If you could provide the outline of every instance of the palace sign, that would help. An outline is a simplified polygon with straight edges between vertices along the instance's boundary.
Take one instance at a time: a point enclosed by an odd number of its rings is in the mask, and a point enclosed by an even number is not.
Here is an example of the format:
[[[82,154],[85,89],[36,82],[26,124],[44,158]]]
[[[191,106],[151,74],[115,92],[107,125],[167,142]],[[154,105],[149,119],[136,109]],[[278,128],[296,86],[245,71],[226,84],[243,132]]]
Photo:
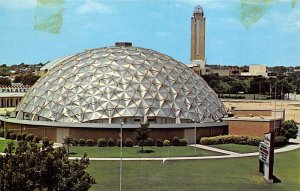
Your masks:
[[[24,93],[28,90],[29,86],[15,86],[17,87],[11,86],[3,86],[5,87],[0,87],[0,93]]]

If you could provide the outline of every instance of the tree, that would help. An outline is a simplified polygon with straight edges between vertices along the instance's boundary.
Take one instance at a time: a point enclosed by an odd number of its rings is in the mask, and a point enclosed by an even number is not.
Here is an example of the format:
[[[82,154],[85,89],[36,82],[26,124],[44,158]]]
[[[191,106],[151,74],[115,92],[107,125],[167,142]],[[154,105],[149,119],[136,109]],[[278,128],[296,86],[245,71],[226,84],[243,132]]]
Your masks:
[[[39,78],[39,76],[36,76],[32,74],[29,74],[22,77],[22,83],[25,85],[33,85]]]
[[[66,136],[63,140],[63,145],[67,147],[67,152],[69,155],[69,148],[72,144],[73,143],[73,139],[70,137]]]
[[[16,76],[13,81],[15,83],[21,83],[22,81],[23,76],[21,74],[20,76]]]
[[[240,92],[244,92],[245,94],[247,87],[245,82],[241,80],[237,80],[233,82],[232,81],[231,90],[230,88],[230,93],[234,93],[236,94]]]
[[[291,138],[295,139],[296,137],[297,139],[298,128],[297,123],[293,120],[288,120],[284,122],[283,122],[278,134],[282,136],[284,136],[289,140]]]
[[[145,122],[147,123],[141,123],[140,127],[136,130],[135,135],[135,139],[139,144],[140,147],[141,145],[141,151],[139,152],[144,152],[144,147],[143,149],[144,144],[147,140],[149,137],[149,132],[152,131],[148,128],[149,126],[149,122]]]
[[[20,141],[14,153],[14,144],[10,142],[5,150],[5,155],[0,157],[0,188],[7,191],[16,191],[14,190],[31,191],[35,190],[50,191],[64,190],[73,191],[83,191],[88,190],[91,186],[91,184],[95,184],[95,180],[85,171],[89,163],[89,161],[85,154],[80,160],[76,160],[70,161],[64,147],[59,148],[54,150],[52,146],[48,141],[44,141],[41,149],[37,144],[31,142],[29,143]]]
[[[0,76],[0,85],[9,86],[11,85],[11,80],[8,78],[1,78]]]

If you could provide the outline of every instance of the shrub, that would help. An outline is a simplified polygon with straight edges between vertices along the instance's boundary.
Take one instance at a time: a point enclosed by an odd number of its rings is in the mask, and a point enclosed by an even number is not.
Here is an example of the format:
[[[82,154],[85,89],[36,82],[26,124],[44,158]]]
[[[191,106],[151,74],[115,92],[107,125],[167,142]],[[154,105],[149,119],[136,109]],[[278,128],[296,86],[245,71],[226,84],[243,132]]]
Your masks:
[[[126,138],[125,142],[125,146],[128,147],[133,147],[133,140],[129,138]]]
[[[156,146],[158,147],[162,147],[163,145],[163,140],[161,139],[157,139],[156,142]]]
[[[172,140],[172,145],[175,146],[180,146],[180,140],[176,135]]]
[[[118,139],[116,143],[116,144],[119,148],[121,145],[121,139]],[[122,145],[124,148],[124,143]]]
[[[264,140],[263,139],[259,137],[248,137],[247,144],[250,145],[256,146],[260,144],[258,143]]]
[[[29,133],[22,133],[22,140],[25,141],[25,139],[28,134]]]
[[[27,134],[25,138],[25,141],[29,142],[33,142],[32,141],[34,137],[34,135],[32,134]]]
[[[280,136],[284,136],[288,139],[293,138],[293,139],[297,138],[298,130],[297,122],[296,122],[293,120],[288,120],[283,122],[281,128],[279,128],[279,134]]]
[[[5,137],[5,139],[9,139],[10,137],[11,132],[9,131],[7,131]]]
[[[148,138],[146,141],[145,146],[154,146],[155,144],[154,140],[152,138]]]
[[[89,139],[86,141],[86,145],[89,146],[94,146],[95,145],[95,141],[93,139]]]
[[[170,141],[166,139],[163,141],[163,146],[170,146]]]
[[[16,140],[16,136],[18,136],[14,133],[11,133],[10,135],[10,139],[15,140]]]
[[[74,139],[68,136],[66,136],[63,140],[63,145],[68,146],[72,145],[73,140]]]
[[[187,146],[187,141],[184,139],[180,139],[180,146]]]
[[[22,134],[18,133],[16,139],[17,141],[21,141],[22,139]]]
[[[43,137],[42,140],[43,145],[49,145],[50,143],[49,138],[47,137]]]
[[[78,144],[79,142],[79,146],[86,146],[86,140],[82,138],[80,140],[79,138]]]
[[[238,144],[245,144],[257,146],[260,144],[258,143],[264,140],[260,137],[250,137],[246,136],[230,135],[221,135],[223,136],[209,137],[202,137],[200,140],[200,144],[206,145],[223,144],[227,144],[231,143]]]
[[[40,139],[38,136],[34,136],[33,141],[35,143],[39,143]]]
[[[97,142],[97,146],[100,147],[106,147],[107,146],[107,142],[105,138],[99,138]]]
[[[275,136],[275,142],[274,140],[275,144],[275,147],[279,147],[284,146],[288,143],[288,139],[284,136]]]
[[[110,137],[107,141],[107,146],[111,147],[115,146],[115,143],[113,139],[111,138]]]
[[[4,130],[2,128],[0,131],[0,137],[4,137]]]
[[[78,144],[79,142],[77,138],[72,138],[71,145],[74,146],[78,146]]]

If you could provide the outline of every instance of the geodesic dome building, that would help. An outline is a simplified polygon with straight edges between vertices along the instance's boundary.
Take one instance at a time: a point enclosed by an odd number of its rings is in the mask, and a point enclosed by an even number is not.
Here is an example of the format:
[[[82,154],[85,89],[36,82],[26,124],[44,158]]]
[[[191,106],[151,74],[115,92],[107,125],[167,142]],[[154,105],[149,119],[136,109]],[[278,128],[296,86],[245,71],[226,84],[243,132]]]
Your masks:
[[[46,75],[42,76],[31,88],[26,94],[16,109],[16,118],[34,121],[50,121],[74,123],[119,123],[121,119],[126,123],[139,123],[146,120],[149,120],[155,123],[187,123],[193,120],[200,121],[217,121],[227,113],[224,106],[214,91],[209,87],[205,81],[185,65],[168,56],[153,50],[123,44],[117,46],[92,49],[57,60],[51,67]]]

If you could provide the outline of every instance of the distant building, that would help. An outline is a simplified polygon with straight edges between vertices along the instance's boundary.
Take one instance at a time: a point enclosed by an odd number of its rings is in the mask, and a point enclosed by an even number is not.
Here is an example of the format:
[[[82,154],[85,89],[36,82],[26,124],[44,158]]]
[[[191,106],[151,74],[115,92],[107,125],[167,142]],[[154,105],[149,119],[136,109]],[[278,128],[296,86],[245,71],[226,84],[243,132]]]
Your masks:
[[[245,77],[256,77],[260,76],[264,77],[268,77],[267,68],[267,66],[262,64],[256,64],[254,65],[249,65],[249,72],[242,72],[240,76]]]
[[[0,108],[3,108],[16,107],[23,97],[26,91],[28,90],[30,86],[25,86],[17,84],[13,84],[16,86],[0,86]]]
[[[210,74],[208,73],[213,74],[218,74],[220,76],[230,76],[230,70],[228,69],[208,69],[207,67],[206,72],[206,74]]]

